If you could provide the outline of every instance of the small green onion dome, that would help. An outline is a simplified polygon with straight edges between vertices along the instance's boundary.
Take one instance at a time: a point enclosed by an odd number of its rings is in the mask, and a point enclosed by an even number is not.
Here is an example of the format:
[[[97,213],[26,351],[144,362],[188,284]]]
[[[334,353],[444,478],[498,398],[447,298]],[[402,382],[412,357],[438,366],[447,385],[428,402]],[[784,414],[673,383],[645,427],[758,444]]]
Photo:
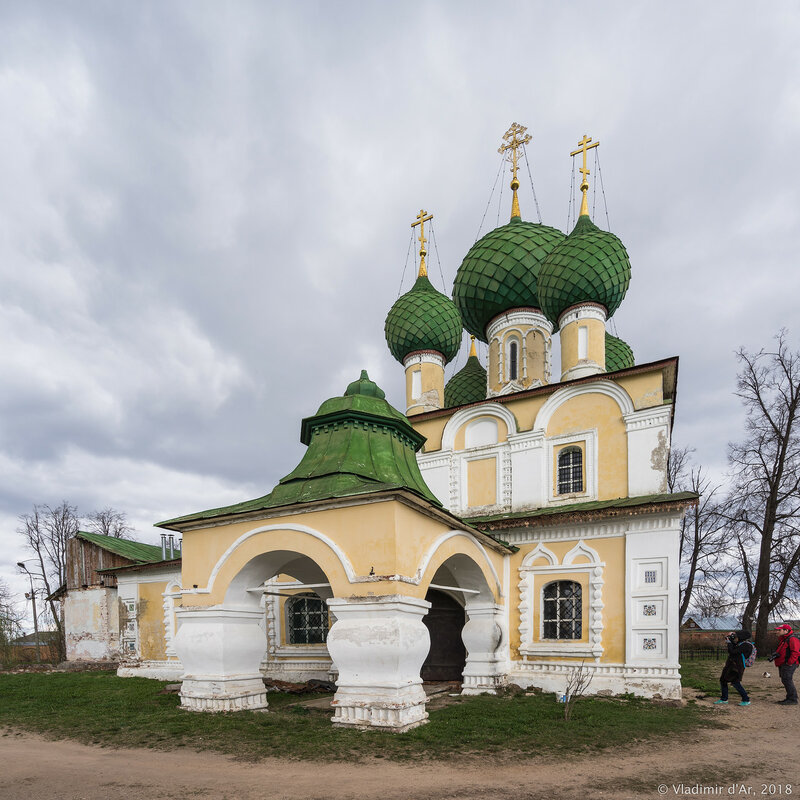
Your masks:
[[[525,307],[541,308],[538,292],[537,280],[542,262],[566,236],[561,231],[544,225],[527,222],[515,217],[507,224],[490,231],[471,247],[458,270],[454,283],[453,298],[462,316],[465,328],[480,340],[486,342],[486,327],[493,318],[504,312]]]
[[[634,366],[634,356],[631,347],[621,339],[605,332],[605,364],[607,372],[612,372]]]
[[[487,374],[476,355],[471,355],[463,368],[452,376],[445,386],[444,395],[444,407],[449,408],[475,402],[486,400],[487,382]]]
[[[577,304],[588,302],[598,303],[606,307],[608,319],[615,313],[624,298],[630,282],[631,272],[629,257],[623,244],[614,234],[598,229],[586,214],[580,216],[574,230],[546,258],[539,273],[538,288],[542,311],[556,327],[559,317],[566,309]]]
[[[462,336],[462,324],[459,312],[452,300],[435,289],[426,275],[420,275],[411,290],[398,298],[388,313],[385,323],[385,335],[388,346],[394,358],[401,363],[409,353],[422,350],[431,350],[440,353],[447,363],[458,353]]]

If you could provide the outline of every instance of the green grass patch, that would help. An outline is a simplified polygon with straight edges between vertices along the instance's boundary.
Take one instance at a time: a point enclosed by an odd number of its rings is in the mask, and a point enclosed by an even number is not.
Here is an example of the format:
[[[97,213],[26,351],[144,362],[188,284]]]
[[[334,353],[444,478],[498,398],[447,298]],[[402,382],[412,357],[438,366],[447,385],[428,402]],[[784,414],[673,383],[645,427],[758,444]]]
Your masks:
[[[690,729],[715,724],[705,712],[693,704],[680,708],[656,705],[641,699],[582,698],[576,705],[571,722],[563,721],[563,708],[551,695],[504,697],[479,696],[459,698],[450,706],[431,712],[429,724],[401,735],[383,732],[336,729],[330,723],[331,712],[296,707],[293,703],[306,699],[297,695],[269,694],[270,713],[205,714],[182,711],[176,694],[160,694],[163,682],[139,678],[119,678],[111,672],[0,675],[0,726],[104,746],[209,749],[253,760],[271,756],[321,760],[349,758],[438,759],[482,752],[498,757],[601,750],[639,740],[682,734]]]
[[[681,662],[680,672],[682,685],[696,689],[707,694],[718,695],[720,691],[719,677],[722,671],[724,660],[686,660]]]

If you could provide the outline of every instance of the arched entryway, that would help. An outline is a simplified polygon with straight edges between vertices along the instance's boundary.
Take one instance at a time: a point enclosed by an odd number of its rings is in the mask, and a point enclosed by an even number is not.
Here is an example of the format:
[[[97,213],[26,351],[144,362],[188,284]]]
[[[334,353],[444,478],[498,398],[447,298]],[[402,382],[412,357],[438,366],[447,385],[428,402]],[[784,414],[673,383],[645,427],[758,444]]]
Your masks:
[[[432,605],[423,620],[430,634],[430,649],[421,670],[422,681],[460,681],[463,673],[466,661],[466,650],[462,638],[462,632],[466,619],[464,608],[450,594],[434,589],[429,589],[424,599]]]

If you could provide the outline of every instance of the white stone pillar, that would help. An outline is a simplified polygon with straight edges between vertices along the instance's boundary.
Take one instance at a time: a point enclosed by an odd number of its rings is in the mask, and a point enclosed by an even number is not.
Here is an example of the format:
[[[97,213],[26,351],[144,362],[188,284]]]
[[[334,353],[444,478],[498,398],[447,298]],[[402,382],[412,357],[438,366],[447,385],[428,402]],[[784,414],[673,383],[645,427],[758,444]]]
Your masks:
[[[468,619],[462,631],[462,638],[467,651],[466,664],[463,675],[462,694],[468,695],[487,694],[496,694],[497,689],[505,685],[507,678],[507,664],[501,646],[507,638],[505,627],[504,607],[493,603],[479,602],[471,603],[467,602],[466,609]]]
[[[265,687],[259,667],[267,645],[263,610],[237,610],[221,608],[185,608],[176,610],[177,630],[174,646],[185,670],[182,677],[181,706],[189,710],[211,712],[267,709],[267,700]]]
[[[337,690],[332,704],[336,712],[332,720],[336,726],[373,727],[402,732],[425,723],[428,715],[425,709],[426,698],[419,672],[430,647],[429,633],[422,620],[431,604],[423,600],[400,595],[387,595],[376,597],[331,598],[327,601],[336,618],[327,638],[328,651],[338,668]]]

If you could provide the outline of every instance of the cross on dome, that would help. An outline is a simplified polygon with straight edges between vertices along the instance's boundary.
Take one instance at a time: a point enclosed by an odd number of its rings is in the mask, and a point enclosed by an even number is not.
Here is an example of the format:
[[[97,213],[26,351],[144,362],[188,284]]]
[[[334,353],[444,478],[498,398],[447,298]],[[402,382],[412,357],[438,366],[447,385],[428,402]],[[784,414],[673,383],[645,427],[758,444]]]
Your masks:
[[[511,218],[521,217],[517,193],[519,183],[517,175],[518,167],[518,149],[532,140],[531,135],[527,133],[527,127],[514,122],[503,136],[504,143],[497,151],[511,163],[512,179],[510,186],[513,193]]]
[[[585,134],[578,144],[580,147],[569,154],[573,157],[581,152],[583,156],[582,165],[579,169],[582,175],[582,181],[580,187],[583,196],[581,206],[580,215],[584,215],[588,216],[588,199],[587,195],[589,187],[588,178],[590,171],[587,167],[587,154],[588,150],[599,146],[599,142],[592,142],[592,138]]]
[[[418,277],[427,276],[427,271],[425,259],[427,254],[426,245],[427,240],[424,234],[424,223],[433,219],[433,215],[428,213],[424,210],[420,210],[415,222],[411,223],[412,228],[420,225],[420,235],[418,238],[421,244],[419,253],[420,257],[420,264]]]

